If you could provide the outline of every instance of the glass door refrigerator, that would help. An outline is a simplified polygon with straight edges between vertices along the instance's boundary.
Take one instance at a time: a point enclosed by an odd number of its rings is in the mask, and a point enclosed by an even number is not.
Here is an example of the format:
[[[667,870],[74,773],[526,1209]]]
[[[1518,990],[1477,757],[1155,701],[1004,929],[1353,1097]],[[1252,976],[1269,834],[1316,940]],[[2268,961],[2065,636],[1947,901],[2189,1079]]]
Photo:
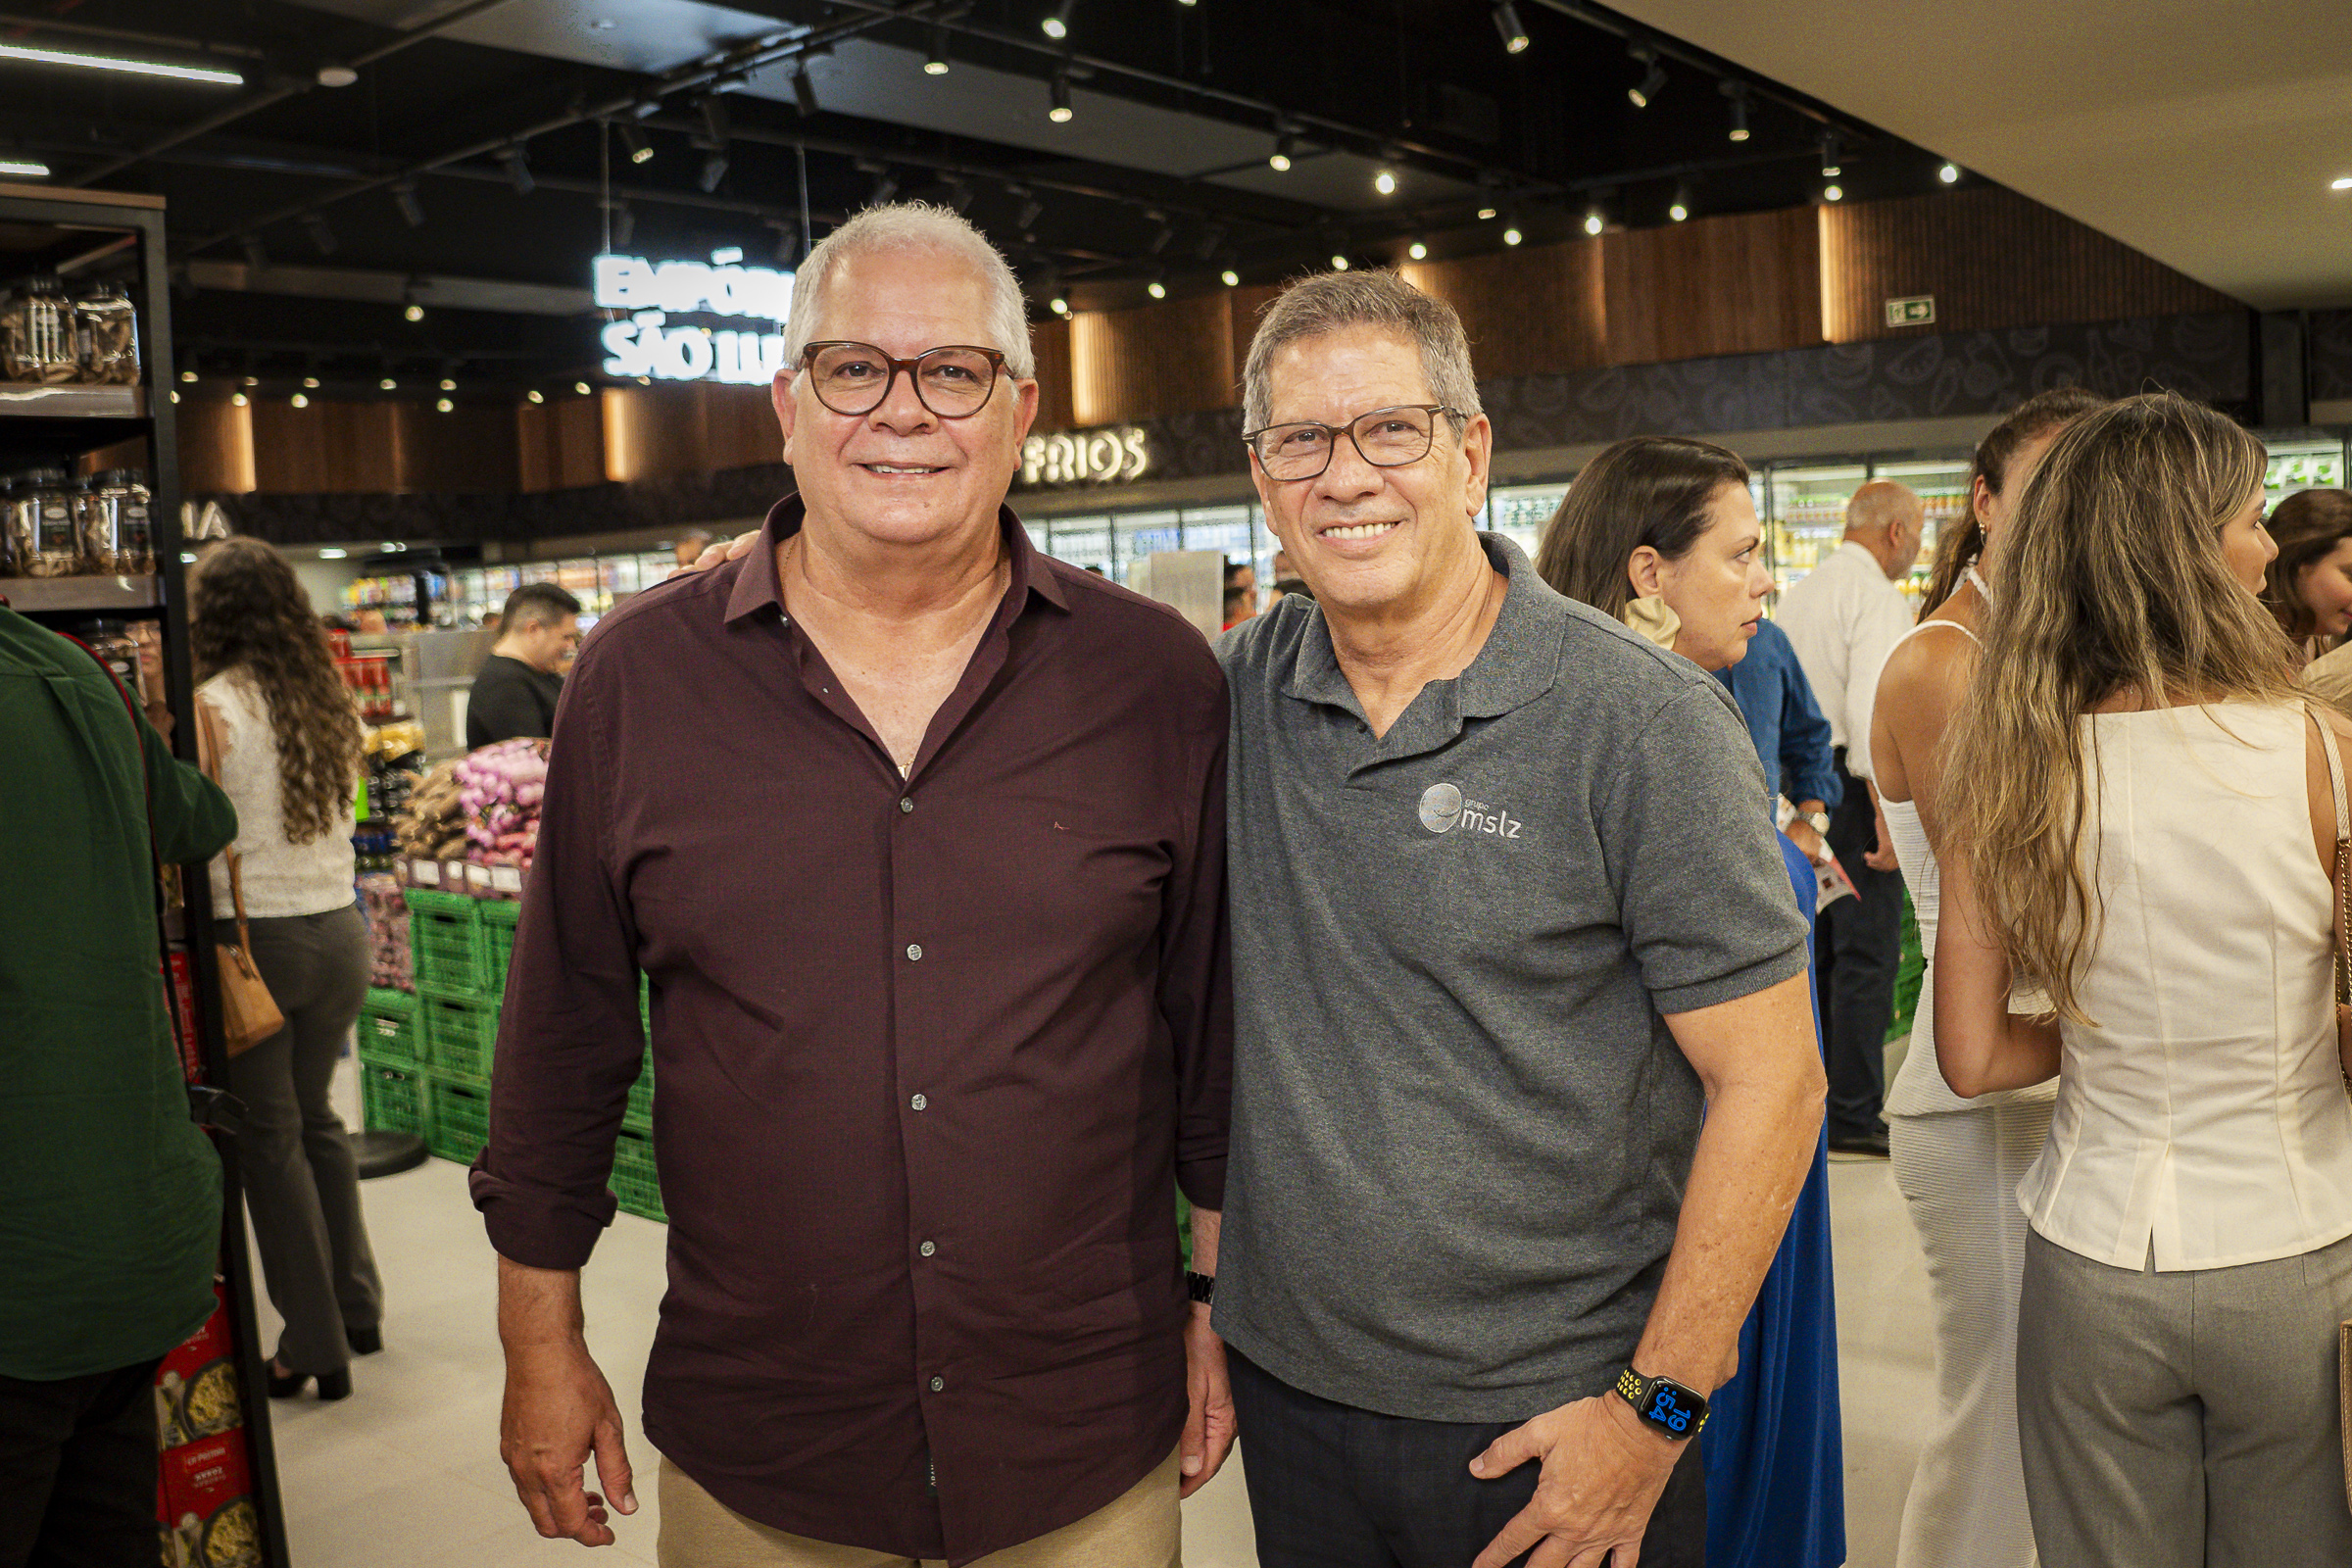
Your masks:
[[[1932,572],[1938,545],[1948,527],[1955,526],[1966,511],[1971,461],[1965,458],[1871,465],[1871,476],[1900,482],[1922,497],[1926,514],[1924,541],[1915,566],[1899,584],[1916,613]]]
[[[1494,488],[1490,491],[1489,506],[1481,525],[1485,530],[1500,533],[1516,542],[1532,561],[1539,553],[1542,537],[1567,492],[1569,483],[1563,482]]]
[[[2309,488],[2342,489],[2346,484],[2345,444],[2337,438],[2288,439],[2269,442],[2270,457],[2266,487],[2266,508],[2298,491]]]
[[[1767,470],[1765,532],[1768,564],[1779,590],[1785,590],[1808,573],[1821,558],[1835,551],[1844,528],[1843,509],[1855,490],[1870,476],[1867,464],[1854,464],[1815,466],[1776,466]]]

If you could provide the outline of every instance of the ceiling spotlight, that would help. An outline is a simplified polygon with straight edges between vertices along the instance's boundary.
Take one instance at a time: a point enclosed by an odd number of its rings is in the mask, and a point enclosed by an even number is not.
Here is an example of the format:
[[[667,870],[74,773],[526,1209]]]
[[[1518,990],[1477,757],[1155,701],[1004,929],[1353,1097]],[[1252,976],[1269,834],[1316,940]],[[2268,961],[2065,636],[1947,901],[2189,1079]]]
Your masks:
[[[1050,106],[1048,118],[1053,123],[1065,123],[1071,121],[1073,114],[1068,74],[1066,70],[1056,70],[1050,81]]]
[[[510,184],[518,196],[529,196],[536,187],[528,166],[527,150],[518,144],[502,150],[497,157],[505,167]]]
[[[945,26],[935,26],[931,29],[929,45],[923,69],[925,74],[936,76],[948,74],[951,68],[948,53],[948,36]]]
[[[169,395],[170,402],[175,405],[180,401],[180,395],[176,388],[170,390]]]
[[[1268,159],[1269,167],[1280,173],[1291,171],[1297,144],[1296,134],[1286,129],[1278,129],[1273,150]]]
[[[1725,81],[1720,89],[1730,101],[1731,119],[1728,139],[1736,143],[1743,143],[1749,139],[1747,109],[1748,89],[1744,82]]]
[[[1491,206],[1485,206],[1477,210],[1477,217],[1480,221],[1492,220],[1497,217],[1498,210]]]
[[[445,414],[453,412],[454,404],[451,399],[444,397],[436,400],[435,407],[438,412]]]
[[[1154,300],[1163,300],[1166,296],[1167,290],[1162,278],[1156,275],[1147,284],[1147,293]]]
[[[198,372],[193,369],[187,369],[180,372],[179,379],[184,383],[195,383],[199,378]]]
[[[310,400],[306,393],[298,391],[292,395],[289,401],[292,408],[303,409],[309,406]]]
[[[1377,173],[1373,182],[1376,192],[1383,196],[1394,195],[1397,185],[1396,177],[1393,172],[1384,169]]]
[[[1678,223],[1687,220],[1690,215],[1688,194],[1686,190],[1678,189],[1668,210],[1670,220]]]
[[[422,306],[412,302],[404,310],[404,318],[412,323],[421,321],[424,318],[425,313]]]
[[[250,374],[242,378],[241,385],[246,388],[256,388],[260,383],[258,377]]]
[[[241,408],[248,406],[249,400],[245,392],[239,391],[232,394],[229,400],[232,406]]]
[[[1069,21],[1074,8],[1075,0],[1058,0],[1057,7],[1041,22],[1042,30],[1048,37],[1058,41],[1067,37]]]
[[[1220,272],[1220,278],[1224,285],[1230,288],[1239,286],[1241,279],[1239,272],[1235,270],[1229,268]]]
[[[534,388],[526,391],[526,401],[534,405],[539,405],[545,402],[544,395],[538,390]]]
[[[1835,129],[1824,131],[1820,139],[1821,172],[1825,179],[1836,178],[1841,174],[1839,145]]]
[[[729,161],[727,152],[723,148],[708,152],[697,181],[700,187],[706,194],[714,192],[726,176]]]
[[[306,389],[316,390],[319,388],[321,383],[318,377],[312,375],[302,378],[302,386]]]
[[[313,213],[305,216],[303,221],[315,247],[321,256],[332,255],[338,247],[337,237],[328,221],[322,214]]]
[[[1416,240],[1407,247],[1407,254],[1410,259],[1416,261],[1426,260],[1428,253],[1426,243]]]
[[[1493,13],[1494,23],[1507,53],[1515,55],[1523,53],[1529,48],[1531,39],[1511,0],[1497,0]]]
[[[453,378],[444,377],[439,383],[439,389],[444,392],[452,392],[456,390],[457,384]]]
[[[636,124],[624,122],[617,126],[617,132],[628,161],[633,165],[643,165],[654,157],[654,149],[644,130]]]
[[[589,395],[592,390],[590,384],[584,381],[576,381],[573,388],[576,394],[584,396]]]
[[[359,79],[357,71],[346,65],[326,65],[318,68],[315,78],[318,85],[330,88],[343,88],[354,84]]]
[[[1834,183],[1826,186],[1823,192],[1824,199],[1828,202],[1835,203],[1842,201],[1843,192],[1839,185]]]
[[[392,187],[393,196],[401,216],[411,228],[419,227],[426,221],[417,194],[416,185],[413,179],[405,179],[395,183]]]
[[[1503,243],[1507,246],[1515,247],[1522,243],[1524,235],[1514,220],[1505,229],[1502,235]]]
[[[1947,185],[1956,183],[1961,173],[1956,165],[1946,162],[1938,170],[1938,179]],[[2338,189],[2352,188],[2352,177],[2335,181],[2333,188]]]
[[[1349,268],[1349,259],[1343,253],[1335,253],[1331,259],[1331,267],[1334,271],[1347,271]]]
[[[1600,209],[1595,206],[1589,209],[1583,222],[1584,231],[1590,236],[1596,236],[1603,232],[1605,225],[1605,219]]]
[[[1057,291],[1049,302],[1050,309],[1057,316],[1066,317],[1070,315],[1071,308],[1067,299],[1064,295]]]
[[[1666,74],[1654,52],[1646,47],[1637,46],[1629,52],[1635,60],[1646,64],[1645,73],[1638,84],[1628,89],[1628,98],[1636,109],[1647,109],[1666,85]]]
[[[396,389],[398,384],[395,378],[388,376],[380,378],[378,384],[379,390],[391,391]]]
[[[814,117],[818,112],[820,107],[814,85],[809,74],[807,62],[803,61],[793,78],[792,89],[797,110],[803,118]]]

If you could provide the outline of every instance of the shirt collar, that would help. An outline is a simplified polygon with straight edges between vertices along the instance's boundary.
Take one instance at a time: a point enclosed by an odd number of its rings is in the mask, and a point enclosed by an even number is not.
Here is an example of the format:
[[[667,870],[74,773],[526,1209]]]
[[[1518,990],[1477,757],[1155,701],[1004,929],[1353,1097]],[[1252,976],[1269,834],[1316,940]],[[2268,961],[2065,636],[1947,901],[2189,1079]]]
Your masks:
[[[1477,537],[1490,564],[1506,578],[1505,598],[1486,641],[1469,665],[1453,681],[1453,705],[1461,718],[1498,716],[1531,703],[1550,690],[1558,679],[1562,631],[1570,613],[1567,600],[1542,581],[1525,553],[1505,535],[1482,532]],[[1288,697],[1353,710],[1358,705],[1339,664],[1326,622],[1318,608],[1311,615],[1284,690]]]
[[[777,570],[776,547],[801,529],[806,515],[806,503],[796,491],[772,506],[730,594],[724,618],[730,624],[772,605],[781,613],[784,602]],[[1011,563],[1011,581],[1021,605],[1032,592],[1065,613],[1069,608],[1066,589],[1055,576],[1051,560],[1037,551],[1027,529],[1008,506],[999,506],[999,523]]]

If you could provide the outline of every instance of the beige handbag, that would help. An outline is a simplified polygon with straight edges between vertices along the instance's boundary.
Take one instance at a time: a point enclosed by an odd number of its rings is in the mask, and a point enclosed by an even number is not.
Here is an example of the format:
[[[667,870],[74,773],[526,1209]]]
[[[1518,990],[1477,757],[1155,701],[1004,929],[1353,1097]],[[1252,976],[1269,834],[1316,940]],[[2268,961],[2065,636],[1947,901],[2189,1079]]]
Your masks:
[[[2343,1041],[2352,1028],[2352,803],[2348,803],[2345,776],[2339,748],[2322,714],[2314,709],[2311,718],[2320,731],[2323,753],[2328,763],[2333,800],[2336,835],[2332,862],[2335,913],[2333,990],[2340,1058],[2345,1054]],[[2339,1324],[2339,1429],[2342,1444],[2347,1504],[2352,1507],[2352,1321]]]
[[[222,852],[227,864],[238,940],[216,942],[220,1007],[226,1054],[234,1058],[280,1031],[286,1022],[251,956],[249,929],[242,895],[239,858],[231,846]],[[211,708],[200,700],[196,705],[205,755],[204,772],[220,784],[218,720]]]

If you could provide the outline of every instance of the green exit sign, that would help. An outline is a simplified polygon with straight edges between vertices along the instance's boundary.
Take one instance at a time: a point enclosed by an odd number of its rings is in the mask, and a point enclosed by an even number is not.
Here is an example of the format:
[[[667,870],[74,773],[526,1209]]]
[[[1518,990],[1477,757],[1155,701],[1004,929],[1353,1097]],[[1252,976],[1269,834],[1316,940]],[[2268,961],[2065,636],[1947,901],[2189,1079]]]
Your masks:
[[[1933,295],[1915,297],[1886,299],[1885,308],[1886,323],[1889,327],[1935,323],[1936,318],[1936,307]]]

